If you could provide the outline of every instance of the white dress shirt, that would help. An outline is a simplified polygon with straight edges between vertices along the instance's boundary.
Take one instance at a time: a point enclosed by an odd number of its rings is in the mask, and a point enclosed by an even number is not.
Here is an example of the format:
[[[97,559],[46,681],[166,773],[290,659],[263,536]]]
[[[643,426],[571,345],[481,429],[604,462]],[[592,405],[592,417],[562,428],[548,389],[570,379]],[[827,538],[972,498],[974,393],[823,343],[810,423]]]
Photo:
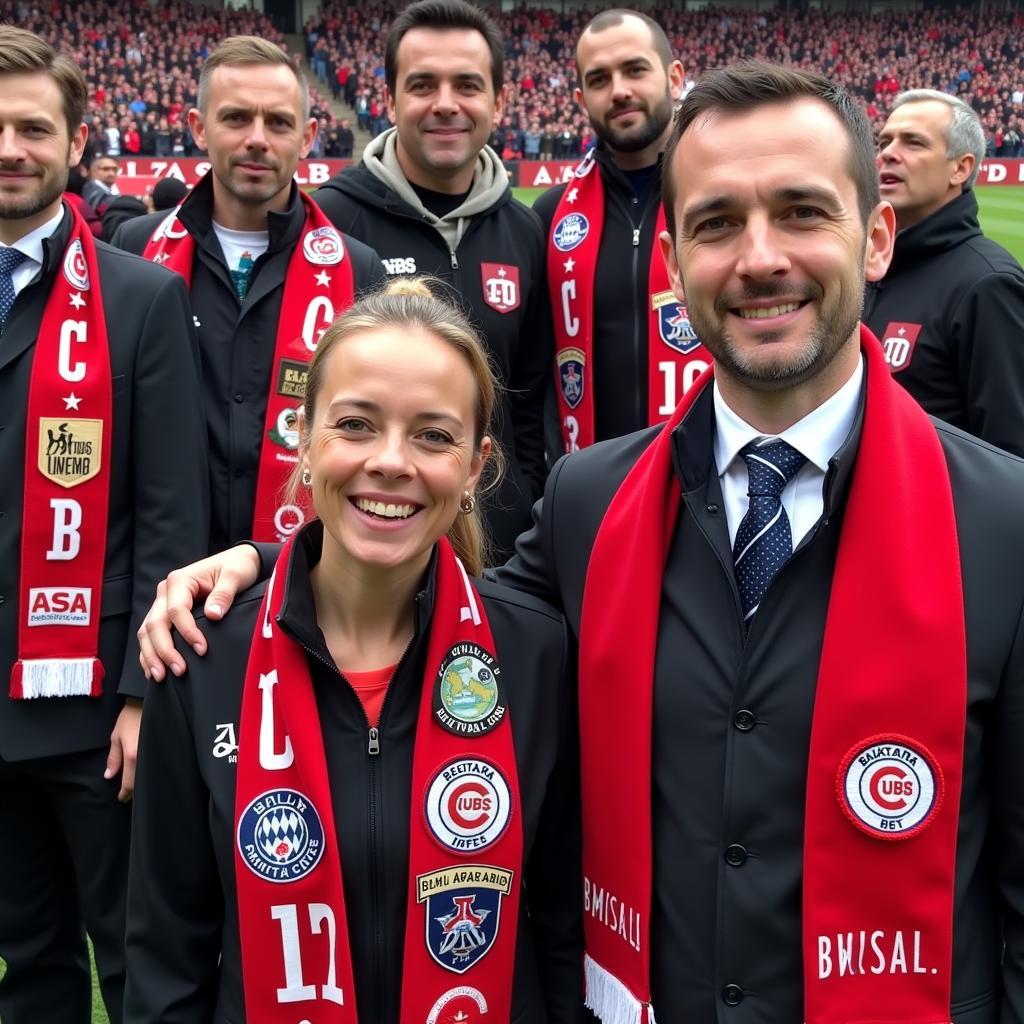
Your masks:
[[[750,442],[769,437],[783,440],[804,455],[807,461],[783,489],[781,501],[789,519],[794,550],[821,517],[824,507],[823,485],[829,462],[848,437],[855,421],[864,374],[862,357],[849,380],[828,400],[779,435],[765,435],[748,424],[727,405],[715,381],[713,392],[716,420],[714,452],[721,485],[731,545],[735,542],[740,523],[748,508],[748,473],[746,463],[739,453]]]
[[[42,270],[44,257],[43,241],[51,236],[58,228],[64,215],[63,206],[53,218],[15,242],[10,248],[17,249],[27,257],[11,274],[15,295],[19,294]]]

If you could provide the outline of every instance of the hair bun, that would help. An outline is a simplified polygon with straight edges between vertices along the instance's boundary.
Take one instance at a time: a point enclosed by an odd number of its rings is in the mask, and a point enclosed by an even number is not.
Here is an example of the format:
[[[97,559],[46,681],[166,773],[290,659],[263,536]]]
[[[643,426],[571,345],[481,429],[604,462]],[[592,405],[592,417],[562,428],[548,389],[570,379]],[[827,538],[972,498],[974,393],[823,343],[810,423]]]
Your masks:
[[[420,276],[399,276],[388,279],[382,291],[383,296],[411,296],[431,299],[435,296],[430,284],[437,279],[422,275]]]

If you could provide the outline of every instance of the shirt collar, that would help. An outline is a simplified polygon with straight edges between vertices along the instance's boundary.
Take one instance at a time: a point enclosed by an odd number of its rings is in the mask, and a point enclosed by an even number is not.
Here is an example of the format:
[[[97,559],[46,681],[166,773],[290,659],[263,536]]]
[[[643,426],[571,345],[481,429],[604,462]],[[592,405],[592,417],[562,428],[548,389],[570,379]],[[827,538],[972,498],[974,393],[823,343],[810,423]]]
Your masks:
[[[863,357],[861,356],[850,379],[826,401],[777,436],[800,452],[823,473],[827,472],[830,461],[849,435],[855,422],[864,375]],[[713,391],[716,422],[715,459],[719,477],[723,475],[742,449],[750,442],[766,436],[739,417],[725,402],[715,380]]]
[[[21,252],[39,268],[44,264],[44,258],[43,241],[56,232],[62,221],[64,214],[63,204],[61,205],[54,217],[16,241],[11,247]]]

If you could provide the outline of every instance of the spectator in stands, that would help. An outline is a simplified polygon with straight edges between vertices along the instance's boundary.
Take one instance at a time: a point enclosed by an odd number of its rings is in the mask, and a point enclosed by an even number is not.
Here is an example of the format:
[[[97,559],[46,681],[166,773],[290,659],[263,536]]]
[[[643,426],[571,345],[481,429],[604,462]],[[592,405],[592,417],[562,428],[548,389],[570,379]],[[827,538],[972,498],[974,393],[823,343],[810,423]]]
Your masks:
[[[335,225],[361,239],[371,239],[390,273],[432,273],[452,283],[481,329],[504,387],[496,431],[508,464],[504,482],[483,505],[498,559],[510,552],[517,534],[529,524],[529,509],[540,492],[544,476],[543,397],[551,360],[549,319],[545,313],[543,239],[537,215],[513,199],[504,166],[485,141],[501,120],[504,49],[500,33],[489,17],[464,0],[417,0],[392,21],[384,47],[388,114],[395,126],[368,145],[358,166],[348,168],[314,195]]]
[[[189,123],[199,144],[209,155],[211,168],[173,217],[154,213],[124,224],[114,243],[166,265],[186,277],[198,325],[209,436],[212,548],[244,538],[284,538],[302,523],[302,510],[281,501],[282,486],[296,460],[295,417],[305,366],[321,330],[364,289],[384,277],[378,257],[364,244],[341,236],[292,180],[299,159],[308,153],[318,126],[310,114],[305,80],[283,49],[258,37],[230,37],[211,53],[200,75],[198,106],[188,112]]]
[[[0,449],[5,481],[4,526],[0,542],[0,587],[9,610],[0,621],[0,662],[5,682],[0,700],[0,955],[7,967],[0,985],[0,1018],[11,1024],[86,1024],[93,1019],[87,931],[95,953],[100,988],[111,1024],[122,1024],[126,882],[131,795],[145,681],[126,649],[134,646],[142,600],[175,560],[202,547],[207,505],[203,420],[186,291],[174,276],[96,241],[82,219],[60,200],[70,169],[85,149],[87,86],[80,67],[32,33],[4,25],[0,29],[0,108],[4,165],[30,168],[34,173],[6,176],[0,192],[0,402],[5,414]]]
[[[349,119],[342,119],[337,130],[337,143],[338,149],[336,155],[341,158],[352,158],[353,155],[355,140]]]
[[[879,137],[879,179],[882,197],[894,205],[898,230],[893,261],[884,279],[868,288],[864,320],[882,341],[891,371],[928,412],[994,444],[1024,456],[1024,272],[1012,255],[982,234],[978,221],[978,204],[973,190],[984,151],[984,135],[976,113],[958,98],[932,90],[913,90],[900,95]]]
[[[151,193],[151,204],[154,212],[166,211],[172,209],[182,202],[188,193],[188,189],[184,182],[177,178],[167,177],[160,179],[154,186]]]
[[[120,164],[116,157],[105,154],[100,154],[93,157],[89,165],[89,175],[82,188],[82,196],[96,211],[101,217],[106,206],[112,197],[119,194],[117,179]]]
[[[666,418],[709,360],[689,324],[686,307],[673,296],[658,246],[663,227],[660,161],[671,132],[672,112],[683,88],[683,70],[660,26],[641,12],[614,10],[596,15],[583,30],[575,50],[578,73],[577,97],[599,142],[583,166],[585,174],[546,192],[535,204],[548,236],[548,273],[555,330],[560,438],[548,447],[568,451],[637,430]],[[570,234],[570,228],[582,215],[590,226],[583,237]]]

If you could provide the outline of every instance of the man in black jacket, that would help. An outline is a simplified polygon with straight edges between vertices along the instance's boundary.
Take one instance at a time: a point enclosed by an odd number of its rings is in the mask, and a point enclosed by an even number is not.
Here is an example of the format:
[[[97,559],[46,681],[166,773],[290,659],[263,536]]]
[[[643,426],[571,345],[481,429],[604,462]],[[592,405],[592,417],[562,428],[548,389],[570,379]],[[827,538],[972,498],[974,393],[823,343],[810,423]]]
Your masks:
[[[268,405],[281,397],[290,398],[292,414],[301,401],[301,378],[315,340],[341,306],[335,288],[347,263],[357,292],[384,278],[383,269],[374,251],[355,239],[342,238],[340,262],[309,249],[308,240],[332,228],[311,228],[312,213],[292,180],[299,158],[307,154],[317,130],[316,120],[308,116],[308,91],[286,54],[275,45],[253,37],[233,37],[222,43],[205,64],[200,83],[199,106],[188,115],[193,134],[208,152],[213,167],[175,214],[153,214],[125,223],[113,240],[119,247],[165,261],[168,255],[153,241],[187,232],[195,245],[191,265],[178,268],[190,277],[190,295],[199,333],[208,426],[212,503],[210,550],[253,535],[257,511],[268,511],[267,530],[284,537],[299,520],[300,510],[278,502],[272,510],[262,496],[280,490],[271,477],[274,468],[293,466],[298,438],[286,407],[268,423]],[[311,295],[285,314],[286,283],[304,273],[315,274]],[[308,341],[282,352],[285,334]],[[269,470],[265,455],[269,444],[275,446]]]
[[[505,391],[497,415],[497,437],[507,465],[503,482],[483,503],[495,561],[508,557],[518,533],[529,524],[529,509],[544,483],[543,398],[551,356],[550,331],[545,311],[543,237],[537,216],[513,198],[505,169],[496,153],[485,143],[502,116],[504,50],[499,30],[486,15],[462,0],[418,0],[394,19],[384,48],[388,114],[394,126],[368,145],[358,166],[346,169],[313,196],[337,227],[375,246],[390,274],[430,273],[448,282],[461,297],[484,338]]]
[[[924,414],[891,379],[880,344],[857,324],[863,286],[883,276],[892,254],[896,217],[879,195],[871,129],[859,104],[822,77],[757,62],[711,72],[686,96],[666,156],[664,253],[676,294],[685,293],[700,336],[715,359],[715,378],[683,400],[669,427],[612,440],[562,460],[550,475],[535,523],[499,579],[562,606],[579,644],[588,1000],[602,1019],[741,1020],[770,1024],[879,1019],[987,1024],[1024,1019],[1024,768],[1024,579],[1015,570],[1024,557],[1018,510],[1024,498],[1021,460]],[[206,606],[222,608],[255,571],[251,549],[216,565],[195,565],[171,580],[165,597],[178,622],[193,593],[214,592]],[[152,613],[144,661],[154,670],[154,650],[182,668],[167,633],[168,614],[160,601]],[[200,639],[193,623],[182,634],[190,645]]]
[[[684,306],[669,291],[656,241],[663,224],[660,218],[661,157],[670,135],[672,112],[683,91],[683,71],[661,26],[640,12],[616,10],[599,13],[584,28],[575,50],[579,83],[574,95],[587,114],[599,144],[571,182],[550,189],[535,202],[549,240],[547,256],[557,363],[556,386],[561,394],[558,436],[548,438],[549,451],[560,452],[634,431],[663,420],[710,361],[691,328]],[[603,225],[587,210],[588,238],[579,238],[579,249],[554,237],[559,225],[580,212],[582,182],[603,188]],[[596,248],[596,267],[590,280],[583,277],[588,262],[579,257],[588,244]]]
[[[895,209],[899,231],[893,261],[884,279],[868,287],[864,320],[882,341],[893,376],[933,415],[1016,454],[1024,454],[1024,270],[1010,253],[983,235],[978,222],[978,205],[973,188],[985,151],[984,132],[973,109],[959,99],[934,90],[914,90],[900,95],[879,138],[879,176],[882,195]]]
[[[89,1024],[92,998],[86,930],[93,941],[102,994],[112,1024],[121,1021],[124,980],[124,935],[130,804],[135,754],[145,683],[134,657],[124,659],[154,584],[177,559],[203,549],[208,527],[204,423],[191,318],[182,281],[165,271],[96,241],[94,262],[89,233],[60,201],[70,167],[80,159],[86,138],[87,85],[79,67],[33,34],[0,26],[0,391],[0,457],[5,483],[0,508],[0,821],[0,957],[7,965],[0,987],[0,1016],[6,1024]]]

